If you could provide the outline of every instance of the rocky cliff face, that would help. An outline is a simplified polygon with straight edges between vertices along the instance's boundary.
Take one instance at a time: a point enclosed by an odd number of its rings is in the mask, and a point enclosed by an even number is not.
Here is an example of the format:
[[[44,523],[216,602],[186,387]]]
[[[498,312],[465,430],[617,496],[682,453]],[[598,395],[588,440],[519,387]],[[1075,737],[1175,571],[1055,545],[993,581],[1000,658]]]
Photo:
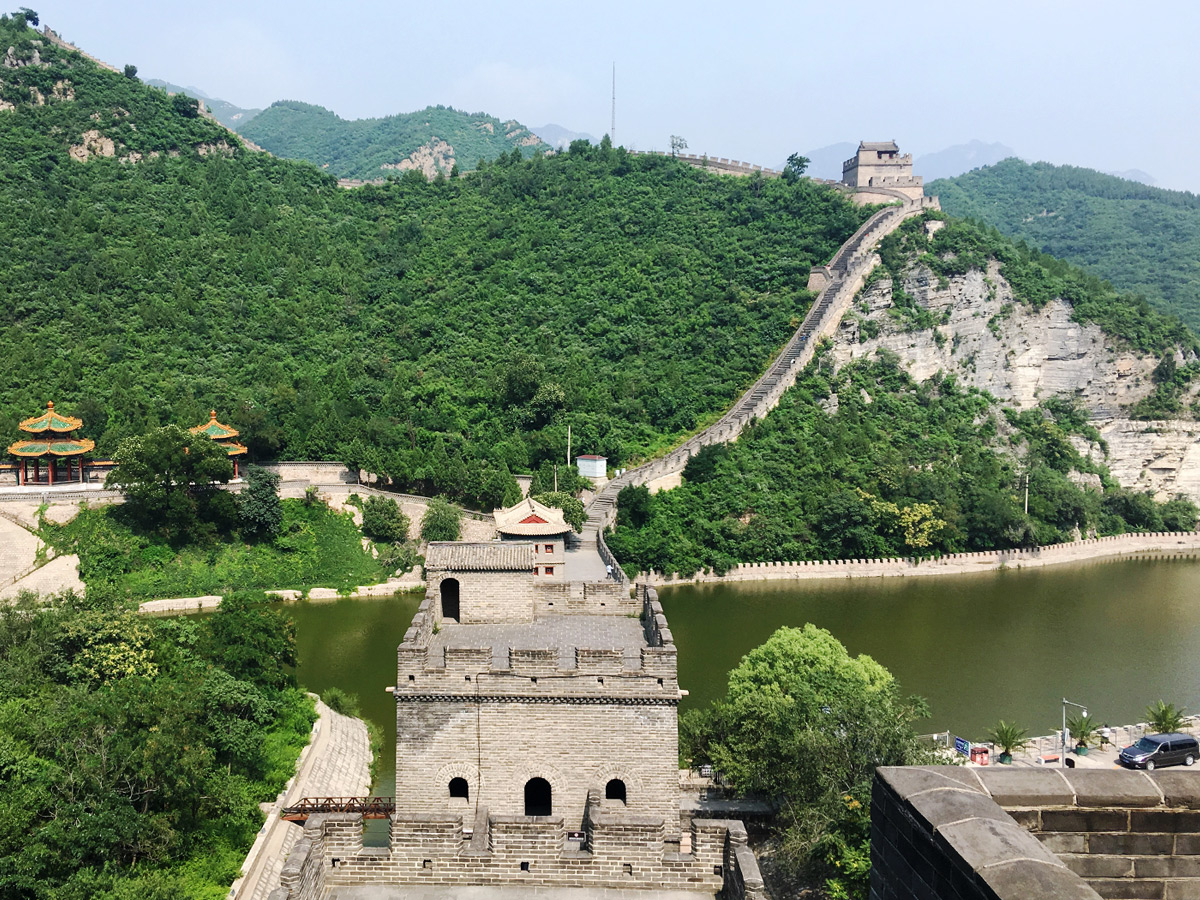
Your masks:
[[[1074,398],[1088,410],[1106,445],[1079,443],[1079,451],[1107,465],[1120,484],[1135,490],[1153,489],[1163,500],[1180,492],[1200,502],[1200,422],[1185,420],[1153,422],[1131,420],[1125,408],[1154,392],[1152,373],[1159,359],[1127,349],[1097,326],[1072,321],[1070,305],[1054,300],[1038,312],[1014,299],[1011,289],[994,262],[987,272],[973,271],[940,285],[937,277],[921,265],[909,271],[901,286],[916,304],[907,311],[893,303],[893,282],[883,279],[864,291],[855,306],[843,319],[835,340],[833,356],[838,365],[885,348],[898,355],[914,379],[924,380],[940,371],[987,392],[1012,408],[1028,409],[1052,397]],[[922,310],[936,323],[931,327],[913,327]]]

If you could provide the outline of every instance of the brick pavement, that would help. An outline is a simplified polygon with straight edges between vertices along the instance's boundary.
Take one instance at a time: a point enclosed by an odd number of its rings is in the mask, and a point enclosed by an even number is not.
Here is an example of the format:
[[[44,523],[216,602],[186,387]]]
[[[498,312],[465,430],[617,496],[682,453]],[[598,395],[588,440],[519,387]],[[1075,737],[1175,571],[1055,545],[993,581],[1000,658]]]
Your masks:
[[[371,755],[368,732],[363,720],[338,714],[318,700],[319,729],[292,785],[287,791],[283,805],[291,804],[302,797],[335,796],[364,796],[370,792],[371,784],[369,774]],[[266,824],[268,835],[255,859],[245,864],[246,877],[239,886],[234,897],[249,900],[264,900],[280,883],[280,873],[288,854],[303,832],[301,825],[270,818]],[[268,816],[278,816],[278,808],[273,808]]]

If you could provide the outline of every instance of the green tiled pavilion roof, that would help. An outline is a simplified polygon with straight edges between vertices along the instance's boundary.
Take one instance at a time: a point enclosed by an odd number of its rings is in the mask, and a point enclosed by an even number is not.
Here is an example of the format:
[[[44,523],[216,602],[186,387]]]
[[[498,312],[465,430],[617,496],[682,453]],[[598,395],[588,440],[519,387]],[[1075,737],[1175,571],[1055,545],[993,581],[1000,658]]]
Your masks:
[[[8,448],[9,453],[21,457],[39,457],[48,455],[61,457],[81,455],[90,451],[95,447],[94,441],[87,439],[63,439],[48,441],[24,440],[15,443]]]
[[[19,425],[20,430],[31,433],[41,433],[49,431],[59,433],[68,433],[82,427],[82,419],[60,415],[54,411],[54,402],[48,402],[46,413],[22,421]]]

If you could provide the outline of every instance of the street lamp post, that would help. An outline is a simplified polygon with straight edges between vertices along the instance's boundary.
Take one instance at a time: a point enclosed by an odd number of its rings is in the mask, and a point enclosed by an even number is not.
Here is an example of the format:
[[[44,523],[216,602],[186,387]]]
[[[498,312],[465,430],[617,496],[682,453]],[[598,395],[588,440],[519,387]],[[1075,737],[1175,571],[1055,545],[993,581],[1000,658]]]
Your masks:
[[[1065,764],[1067,748],[1066,706],[1073,706],[1081,710],[1082,715],[1086,717],[1088,713],[1085,706],[1063,698],[1062,701],[1062,730],[1060,738],[1062,747],[1060,755],[1060,768],[1064,768]]]

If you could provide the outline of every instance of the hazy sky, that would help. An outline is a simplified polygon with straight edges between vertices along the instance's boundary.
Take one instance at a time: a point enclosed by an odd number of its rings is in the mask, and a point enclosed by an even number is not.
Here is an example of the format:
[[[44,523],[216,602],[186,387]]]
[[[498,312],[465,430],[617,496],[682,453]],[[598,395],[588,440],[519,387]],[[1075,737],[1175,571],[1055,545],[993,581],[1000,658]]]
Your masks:
[[[693,151],[777,166],[789,153],[858,139],[893,139],[918,154],[975,138],[1006,143],[1024,157],[1112,170],[1144,169],[1162,186],[1200,191],[1200,171],[1193,160],[1200,135],[1199,65],[1200,5],[1172,0],[1145,7],[1105,0],[1006,0],[992,3],[874,0],[778,3],[546,2],[378,2],[340,3],[141,0],[27,0],[53,29],[94,55],[119,66],[134,62],[141,76],[189,85],[247,108],[291,98],[322,105],[347,118],[384,115],[441,103],[539,126],[550,122],[598,136],[609,131],[612,63],[617,63],[617,142],[639,149],[665,149],[671,134],[683,135]]]

